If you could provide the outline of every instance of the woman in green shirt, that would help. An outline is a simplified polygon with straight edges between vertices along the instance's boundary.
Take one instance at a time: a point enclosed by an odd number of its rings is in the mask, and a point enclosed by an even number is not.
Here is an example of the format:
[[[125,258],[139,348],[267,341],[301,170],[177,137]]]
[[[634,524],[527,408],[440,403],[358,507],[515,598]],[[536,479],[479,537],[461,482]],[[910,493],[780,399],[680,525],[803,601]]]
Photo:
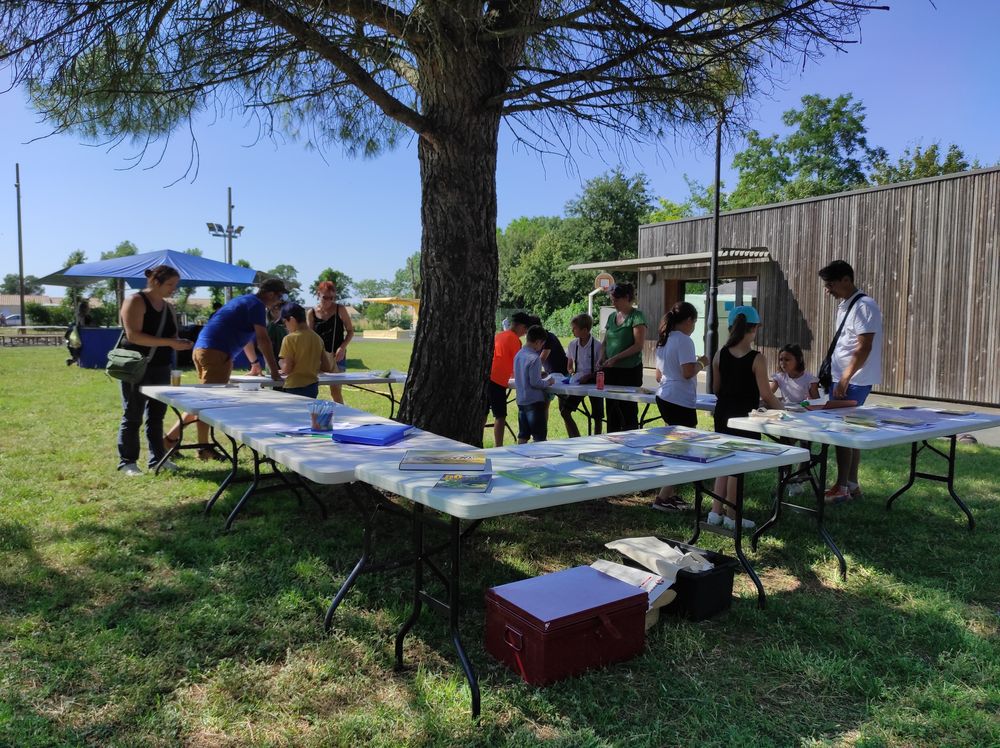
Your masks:
[[[642,355],[646,332],[647,322],[642,312],[633,306],[635,295],[633,284],[618,284],[611,288],[611,298],[616,312],[608,320],[605,332],[602,365],[606,384],[638,387],[642,385],[643,372]],[[608,432],[638,429],[638,403],[613,399],[606,399]]]

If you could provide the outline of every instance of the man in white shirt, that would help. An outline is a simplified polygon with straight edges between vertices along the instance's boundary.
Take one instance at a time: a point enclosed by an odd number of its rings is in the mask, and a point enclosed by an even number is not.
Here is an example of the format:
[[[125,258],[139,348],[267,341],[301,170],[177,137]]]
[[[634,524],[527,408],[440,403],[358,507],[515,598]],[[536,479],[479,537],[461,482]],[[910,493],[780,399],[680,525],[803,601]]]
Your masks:
[[[855,286],[853,269],[846,261],[836,260],[820,270],[819,274],[828,293],[839,301],[835,322],[835,330],[843,326],[835,345],[831,359],[832,385],[830,396],[832,400],[854,400],[860,405],[864,403],[873,386],[881,382],[881,349],[883,334],[881,311],[876,302]],[[827,503],[835,504],[861,497],[862,493],[858,481],[860,450],[841,447],[837,447],[837,480],[835,485],[826,491],[825,498]]]

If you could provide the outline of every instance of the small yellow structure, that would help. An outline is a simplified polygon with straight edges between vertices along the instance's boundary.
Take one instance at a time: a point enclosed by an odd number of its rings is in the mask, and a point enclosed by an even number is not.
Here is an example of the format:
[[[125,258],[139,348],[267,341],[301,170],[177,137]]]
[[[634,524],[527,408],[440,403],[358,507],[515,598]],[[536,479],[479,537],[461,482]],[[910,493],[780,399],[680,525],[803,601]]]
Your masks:
[[[366,298],[362,300],[366,302],[380,303],[384,304],[411,307],[413,314],[413,326],[415,327],[418,321],[419,315],[420,303],[420,299],[414,299],[395,297],[380,297],[376,298]]]

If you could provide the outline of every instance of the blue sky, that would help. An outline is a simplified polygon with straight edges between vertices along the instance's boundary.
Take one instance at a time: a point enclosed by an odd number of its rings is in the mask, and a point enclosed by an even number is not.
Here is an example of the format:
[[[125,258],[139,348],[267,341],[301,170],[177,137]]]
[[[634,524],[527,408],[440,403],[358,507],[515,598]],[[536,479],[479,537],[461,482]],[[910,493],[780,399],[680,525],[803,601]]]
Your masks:
[[[327,265],[356,278],[389,277],[420,244],[419,180],[415,141],[377,159],[349,159],[335,147],[321,155],[294,142],[256,141],[256,129],[241,118],[204,118],[194,124],[200,158],[197,179],[183,178],[191,150],[188,133],[176,133],[158,166],[150,153],[139,167],[129,168],[134,150],[125,145],[113,149],[87,144],[74,136],[45,137],[49,130],[28,107],[20,91],[0,95],[0,169],[5,174],[0,223],[0,275],[17,271],[17,236],[13,164],[20,162],[26,273],[41,276],[60,268],[69,252],[81,248],[92,261],[127,238],[144,251],[200,247],[208,258],[223,259],[223,239],[209,237],[205,222],[226,223],[226,187],[233,187],[234,224],[247,226],[234,245],[234,255],[263,270],[282,263],[293,264],[306,285]],[[935,0],[897,0],[890,12],[871,14],[861,29],[860,42],[800,69],[782,71],[780,87],[755,101],[753,127],[765,133],[782,131],[780,116],[809,92],[831,97],[850,91],[866,105],[870,144],[885,146],[893,157],[916,143],[955,142],[969,155],[989,164],[1000,162],[1000,49],[995,36],[1000,24],[1000,3],[996,0]],[[645,172],[655,194],[679,200],[686,196],[683,174],[708,183],[713,169],[712,140],[682,134],[655,148],[641,148],[623,162],[613,146],[602,154],[577,152],[572,162],[516,148],[506,133],[501,141],[497,179],[500,227],[519,216],[558,215],[586,181],[620,164],[627,174]],[[742,141],[727,142],[723,178],[735,183],[727,164]]]

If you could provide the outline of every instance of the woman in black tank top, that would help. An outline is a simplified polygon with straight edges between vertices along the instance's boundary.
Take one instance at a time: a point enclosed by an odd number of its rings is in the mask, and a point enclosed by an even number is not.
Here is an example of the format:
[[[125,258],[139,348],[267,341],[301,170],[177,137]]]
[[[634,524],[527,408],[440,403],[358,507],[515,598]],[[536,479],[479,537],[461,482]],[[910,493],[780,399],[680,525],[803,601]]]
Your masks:
[[[759,434],[731,429],[727,423],[730,418],[747,416],[750,411],[755,410],[763,398],[767,407],[780,409],[782,405],[770,391],[764,359],[752,346],[759,328],[760,319],[754,307],[738,306],[729,312],[729,338],[723,348],[716,353],[713,363],[713,388],[717,398],[714,414],[716,432],[760,440]],[[709,524],[722,524],[731,529],[735,528],[735,510],[714,499],[707,520]],[[726,476],[715,479],[714,493],[725,498],[731,504],[737,500],[737,480]],[[743,529],[752,529],[756,524],[748,519],[743,519]]]
[[[137,465],[140,453],[139,431],[145,412],[145,429],[148,447],[148,465],[153,468],[164,457],[163,420],[167,406],[162,402],[144,397],[139,388],[144,385],[169,385],[173,351],[188,350],[193,346],[191,341],[178,338],[176,319],[167,299],[175,293],[180,277],[176,269],[165,264],[146,270],[147,284],[144,290],[126,299],[122,307],[121,320],[125,335],[122,347],[137,351],[146,357],[153,350],[142,381],[135,385],[121,382],[123,410],[118,436],[119,470],[130,476],[142,475]],[[166,460],[161,467],[171,470],[177,467]]]
[[[325,351],[335,354],[336,372],[346,371],[347,346],[353,338],[355,330],[345,307],[337,302],[337,289],[331,281],[321,281],[317,286],[320,303],[307,311],[307,325],[323,339]],[[343,404],[342,385],[330,385],[331,397],[336,402]]]

